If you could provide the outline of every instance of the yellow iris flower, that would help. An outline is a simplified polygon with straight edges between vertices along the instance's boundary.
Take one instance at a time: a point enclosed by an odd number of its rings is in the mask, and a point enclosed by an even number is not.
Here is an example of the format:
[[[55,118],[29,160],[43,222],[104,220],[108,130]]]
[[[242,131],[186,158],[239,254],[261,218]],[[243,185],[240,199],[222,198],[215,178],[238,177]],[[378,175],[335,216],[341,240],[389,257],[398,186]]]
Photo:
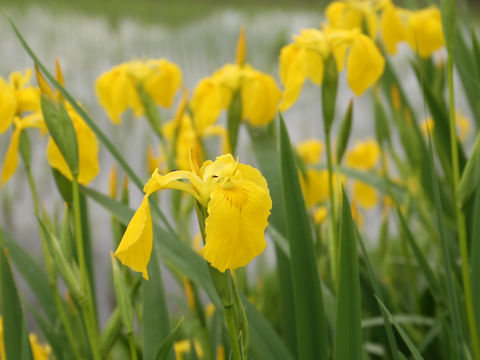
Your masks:
[[[156,170],[144,188],[145,195],[139,208],[133,217],[115,253],[122,263],[139,272],[148,280],[147,265],[151,254],[153,237],[151,217],[148,198],[153,192],[168,188],[184,191],[192,194],[203,208],[207,209],[208,215],[205,221],[206,243],[202,251],[203,257],[214,267],[222,272],[228,269],[235,269],[247,265],[251,260],[262,252],[266,246],[264,234],[272,204],[266,181],[259,171],[247,165],[236,162],[230,153],[216,158],[215,162],[205,161],[200,169],[192,159],[191,164],[191,171],[174,171],[162,177]]]
[[[314,29],[303,29],[300,35],[294,37],[294,42],[286,46],[281,50],[280,59],[280,78],[285,88],[280,110],[285,111],[296,101],[307,78],[317,85],[321,85],[323,80],[324,62],[331,54],[335,57],[338,71],[343,71],[345,60],[347,64],[347,80],[350,87],[357,96],[362,94],[379,79],[383,72],[385,61],[379,50],[371,38],[361,33],[359,29],[349,30],[341,30],[326,28],[322,30]]]
[[[302,160],[306,164],[315,164],[319,162],[323,151],[324,146],[322,142],[318,140],[314,139],[310,139],[300,142],[297,146],[297,150],[298,154]]]
[[[175,64],[164,59],[152,59],[147,61],[135,60],[122,63],[103,73],[96,81],[95,88],[98,99],[101,105],[105,110],[110,119],[115,123],[120,123],[122,113],[129,108],[133,110],[134,116],[138,117],[144,114],[144,109],[137,88],[137,84],[141,85],[145,91],[157,105],[164,107],[171,107],[175,94],[179,88],[182,80],[182,73],[179,67]]]
[[[356,28],[361,30],[365,28],[370,36],[375,39],[377,33],[379,20],[379,12],[388,4],[390,4],[390,0],[341,0],[330,3],[326,10],[326,16],[330,26],[337,29],[352,30]]]
[[[24,76],[18,73],[13,73],[10,78],[15,85],[17,97],[15,115],[13,119],[9,120],[8,127],[13,123],[15,127],[7,151],[3,165],[2,173],[0,182],[3,186],[15,172],[18,165],[18,155],[20,143],[20,136],[22,131],[28,128],[37,128],[43,133],[48,131],[41,112],[40,99],[40,91],[36,88],[27,86],[31,76],[31,72],[26,71]],[[94,133],[70,105],[64,101],[57,91],[54,95],[43,77],[38,79],[42,84],[44,90],[58,102],[64,102],[67,112],[73,123],[76,132],[79,152],[79,183],[86,185],[99,173],[98,155],[98,142]],[[55,168],[66,177],[72,181],[72,176],[69,168],[63,156],[51,137],[47,146],[47,159],[51,167]],[[58,60],[56,63],[56,79],[63,85],[63,77]],[[21,117],[26,111],[31,111],[28,115]],[[0,97],[2,97],[2,89],[0,84]]]
[[[242,65],[238,64],[227,64],[218,70],[210,77],[202,79],[197,86],[194,92],[191,104],[195,123],[205,128],[214,123],[218,118],[223,110],[228,108],[235,92],[240,91],[242,102],[242,119],[248,121],[255,126],[259,126],[267,124],[273,120],[276,114],[281,96],[281,92],[272,76],[256,70],[247,64]]]
[[[418,53],[420,57],[425,58],[431,56],[433,52],[443,47],[445,43],[443,34],[441,14],[439,9],[435,6],[431,6],[421,10],[413,11],[396,7],[392,4],[388,4],[383,12],[381,23],[381,30],[383,41],[389,54],[395,54],[397,50],[396,47],[399,42],[406,41],[412,49]]]

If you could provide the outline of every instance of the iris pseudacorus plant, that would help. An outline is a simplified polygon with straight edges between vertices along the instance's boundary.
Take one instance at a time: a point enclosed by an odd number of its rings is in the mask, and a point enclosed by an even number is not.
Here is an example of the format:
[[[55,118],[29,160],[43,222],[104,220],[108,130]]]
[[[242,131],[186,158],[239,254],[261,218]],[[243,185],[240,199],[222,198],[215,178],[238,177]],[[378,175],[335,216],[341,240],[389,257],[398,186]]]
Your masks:
[[[149,205],[149,195],[163,189],[174,189],[184,191],[193,195],[198,203],[208,214],[205,221],[206,242],[201,255],[215,268],[221,272],[245,266],[265,249],[266,245],[264,234],[272,204],[266,180],[257,169],[234,160],[231,153],[217,157],[214,162],[208,160],[200,167],[191,159],[191,171],[174,171],[162,176],[156,169],[144,188],[145,195],[139,208],[133,216],[115,253],[123,264],[138,272],[142,272],[144,278],[148,280],[147,265],[151,255],[153,239],[152,221]]]
[[[280,107],[280,111],[285,111],[295,103],[307,78],[317,85],[321,85],[324,77],[324,64],[330,56],[334,57],[338,72],[342,71],[347,62],[347,79],[349,86],[357,96],[361,95],[380,78],[384,70],[385,60],[381,53],[371,38],[361,33],[359,29],[349,30],[338,30],[326,27],[322,30],[316,29],[303,29],[300,34],[293,37],[294,41],[282,48],[280,56],[280,78],[285,87],[283,98]]]

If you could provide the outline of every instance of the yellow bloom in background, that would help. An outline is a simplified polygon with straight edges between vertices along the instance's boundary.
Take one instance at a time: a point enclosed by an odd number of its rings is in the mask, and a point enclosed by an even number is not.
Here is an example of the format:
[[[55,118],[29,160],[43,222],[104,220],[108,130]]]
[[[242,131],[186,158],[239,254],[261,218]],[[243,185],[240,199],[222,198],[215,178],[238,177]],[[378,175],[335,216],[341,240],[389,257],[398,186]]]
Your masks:
[[[370,139],[363,142],[357,142],[354,148],[348,151],[346,155],[346,163],[349,167],[360,170],[369,170],[373,169],[378,162],[380,157],[381,150],[378,144],[375,140]]]
[[[285,88],[280,110],[285,111],[296,101],[307,78],[317,85],[321,85],[323,80],[324,62],[331,54],[335,57],[338,71],[342,71],[345,65],[345,58],[347,63],[347,80],[350,87],[358,97],[379,79],[383,72],[385,61],[379,50],[371,38],[361,33],[359,29],[349,30],[341,30],[326,28],[322,30],[314,29],[303,29],[299,35],[293,37],[294,42],[282,48],[280,56],[280,78]]]
[[[313,214],[313,219],[315,224],[318,225],[324,223],[327,218],[328,212],[327,207],[325,206],[321,206],[317,208]]]
[[[245,266],[255,257],[263,251],[266,245],[264,235],[265,230],[272,203],[266,181],[258,170],[235,161],[230,153],[217,157],[215,162],[206,161],[199,170],[192,159],[191,166],[191,171],[174,171],[164,176],[155,171],[150,179],[144,187],[145,195],[142,203],[132,219],[115,254],[123,264],[143,273],[144,278],[148,280],[147,265],[150,257],[152,246],[152,226],[148,200],[148,196],[153,192],[168,188],[184,191],[193,195],[202,207],[207,208],[208,216],[205,221],[206,243],[202,251],[203,257],[214,267],[222,272],[228,269],[233,269]]]
[[[328,174],[328,170],[320,170],[309,168],[306,171],[306,178],[300,173],[300,182],[307,209],[315,205],[320,203],[324,203],[329,199],[330,191],[329,193]],[[336,194],[339,188],[346,180],[344,176],[335,172],[332,177],[334,193]]]
[[[152,59],[147,61],[137,60],[129,61],[116,66],[101,75],[96,81],[95,88],[98,99],[101,105],[105,110],[110,119],[115,123],[120,123],[122,113],[128,109],[132,109],[135,117],[143,116],[144,111],[142,103],[138,93],[137,86],[140,85],[156,104],[163,107],[171,107],[175,95],[180,86],[182,79],[182,74],[180,68],[175,64],[164,59]]]
[[[153,173],[157,167],[162,174],[166,171],[167,167],[166,158],[165,154],[162,152],[161,147],[157,148],[157,153],[155,150],[152,146],[148,146],[146,152],[146,158],[147,170],[149,174]]]
[[[302,160],[305,164],[310,165],[318,163],[322,154],[324,147],[324,143],[319,140],[314,139],[310,139],[300,142],[297,146],[297,150],[298,154]]]
[[[423,58],[431,57],[432,53],[443,47],[445,43],[443,33],[441,15],[440,11],[436,6],[431,6],[424,9],[413,11],[396,7],[390,3],[384,10],[381,22],[381,29],[383,41],[389,54],[395,54],[397,50],[396,48],[398,43],[404,41],[408,42],[409,46]]]
[[[218,70],[210,77],[202,79],[197,86],[194,92],[191,105],[195,123],[206,127],[214,123],[218,118],[223,110],[228,108],[235,92],[240,91],[242,102],[242,119],[249,122],[255,126],[259,126],[267,124],[273,120],[276,114],[281,96],[281,92],[272,76],[256,70],[247,64],[243,65],[233,64],[227,64]]]
[[[358,204],[364,208],[369,209],[377,205],[378,203],[378,196],[376,190],[371,186],[363,182],[359,181],[355,181],[353,185],[354,196],[357,200]]]
[[[461,111],[457,109],[455,113],[456,119],[456,128],[458,137],[461,142],[464,142],[467,138],[469,133],[470,125],[470,121]],[[432,137],[435,124],[434,120],[431,116],[428,117],[420,123],[420,129],[424,137],[428,139],[428,132]]]
[[[361,30],[366,29],[370,37],[375,38],[377,33],[379,18],[379,13],[386,5],[390,3],[390,0],[342,0],[332,2],[327,8],[325,13],[330,26],[333,28],[347,30],[352,30],[356,28]]]
[[[183,360],[185,354],[190,359],[189,355],[191,352],[191,341],[186,339],[174,343],[174,347],[175,355],[177,360]],[[193,340],[195,351],[195,352],[198,358],[202,359],[204,357],[203,350],[200,344],[197,340]]]

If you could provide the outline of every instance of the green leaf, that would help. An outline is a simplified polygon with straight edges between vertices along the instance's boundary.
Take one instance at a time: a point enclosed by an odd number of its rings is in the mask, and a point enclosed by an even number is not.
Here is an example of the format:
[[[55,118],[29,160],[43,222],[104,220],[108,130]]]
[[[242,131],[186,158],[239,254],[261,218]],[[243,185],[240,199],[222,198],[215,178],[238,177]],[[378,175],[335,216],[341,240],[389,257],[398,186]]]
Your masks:
[[[462,174],[457,191],[457,199],[460,205],[463,206],[467,203],[477,187],[480,181],[480,132],[476,138],[473,150],[471,155],[467,162]]]
[[[399,218],[400,228],[405,236],[404,237],[408,242],[419,265],[427,281],[427,283],[437,303],[440,304],[444,294],[440,287],[436,277],[427,261],[423,255],[423,254],[408,226],[404,217],[399,208],[397,212]]]
[[[390,134],[389,125],[387,119],[387,115],[380,98],[376,91],[374,94],[374,102],[375,124],[375,131],[377,142],[382,146],[384,141],[390,142]]]
[[[273,329],[271,323],[256,309],[257,308],[244,298],[243,301],[249,324],[251,352],[256,359],[269,360],[293,360],[291,353],[285,344],[285,342],[280,339]]]
[[[296,317],[297,345],[298,358],[305,359],[327,359],[327,328],[324,313],[321,286],[314,255],[315,254],[309,218],[307,214],[298,176],[298,170],[285,124],[280,114],[279,121],[279,134],[281,166],[281,173],[285,218],[285,223],[287,238],[290,244],[291,266],[294,294],[294,308]]]
[[[241,123],[242,109],[242,104],[241,93],[238,89],[233,95],[228,111],[227,116],[227,120],[228,138],[230,146],[230,151],[235,157],[240,124]]]
[[[173,329],[166,338],[162,341],[156,354],[154,359],[157,360],[164,360],[168,358],[171,353],[172,348],[175,340],[178,336],[182,327],[184,319],[182,316]]]
[[[347,196],[343,189],[339,242],[338,287],[337,295],[336,314],[336,322],[334,348],[334,359],[339,360],[349,360],[358,357],[362,352],[361,307],[361,298],[359,274],[354,226],[349,203]]]
[[[336,152],[337,158],[337,163],[340,164],[344,154],[347,147],[351,132],[351,128],[353,115],[353,98],[349,104],[348,108],[342,121],[337,140]]]
[[[473,222],[471,237],[471,252],[470,256],[471,264],[471,274],[480,274],[480,223],[478,220]],[[480,276],[472,276],[472,296],[477,328],[480,327]],[[480,183],[477,183],[477,190],[475,195],[475,199],[473,213],[473,219],[480,219]]]
[[[0,251],[8,250],[9,257],[13,262],[17,271],[18,271],[36,298],[49,320],[53,322],[58,317],[54,299],[50,290],[51,289],[45,272],[39,267],[29,253],[24,250],[7,232],[0,228],[0,236],[3,240],[3,243],[0,242]]]
[[[57,145],[67,164],[73,176],[78,175],[79,166],[79,162],[77,138],[74,126],[65,108],[61,103],[57,106],[53,100],[42,94],[41,101],[42,113],[49,132],[56,145]]]
[[[324,62],[324,77],[322,87],[322,103],[323,119],[324,123],[325,133],[329,133],[334,119],[337,93],[338,85],[338,71],[336,61],[334,56],[330,55]]]
[[[112,256],[111,260],[112,264],[112,268],[114,287],[116,297],[118,306],[123,324],[125,327],[127,334],[133,333],[133,311],[131,302],[123,274],[117,261],[113,255]]]
[[[381,288],[379,283],[377,279],[370,261],[363,239],[355,225],[356,234],[365,263],[367,267],[368,273],[376,298],[383,301],[383,296]],[[392,358],[395,360],[399,359],[397,343],[394,335],[392,326],[384,309],[380,305],[379,307],[382,315],[387,337],[388,342],[390,347]]]
[[[387,315],[390,321],[395,327],[405,343],[410,351],[412,355],[415,360],[423,360],[423,358],[414,344],[403,329],[398,323],[385,306],[380,299],[376,298],[379,304],[385,312]]]
[[[7,254],[7,250],[2,249],[0,252],[0,284],[1,312],[3,319],[3,340],[7,359],[17,359],[22,360],[33,359],[29,343],[28,331],[19,295]]]
[[[143,284],[142,309],[143,317],[142,326],[143,348],[143,359],[148,360],[155,359],[158,351],[158,344],[167,339],[170,332],[170,327],[167,307],[166,305],[165,294],[160,266],[157,255],[157,251],[159,242],[154,242],[152,254],[148,265],[149,281],[145,281]],[[167,352],[164,358],[168,358],[173,360],[173,353]]]

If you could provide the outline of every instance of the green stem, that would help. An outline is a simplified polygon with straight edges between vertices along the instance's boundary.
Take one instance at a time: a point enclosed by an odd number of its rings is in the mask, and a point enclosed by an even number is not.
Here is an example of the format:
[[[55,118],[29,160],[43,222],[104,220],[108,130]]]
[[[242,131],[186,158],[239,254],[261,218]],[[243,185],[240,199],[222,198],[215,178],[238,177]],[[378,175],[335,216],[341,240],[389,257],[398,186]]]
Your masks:
[[[45,265],[47,269],[49,281],[54,297],[56,306],[61,320],[66,333],[67,338],[75,359],[80,360],[81,358],[73,333],[70,323],[67,317],[62,303],[62,299],[58,291],[56,279],[56,271],[48,251],[48,247],[42,231],[41,234],[41,239],[44,257]],[[35,213],[40,217],[40,209],[38,195],[30,166],[26,166],[27,177],[33,200]]]
[[[225,318],[232,348],[234,360],[243,360],[243,357],[239,347],[238,342],[236,335],[235,317],[235,313],[233,308],[233,304],[232,306],[228,306],[224,307],[225,313]]]
[[[134,338],[133,333],[131,332],[128,335],[127,334],[130,351],[130,359],[132,360],[136,360],[138,359],[137,354]]]
[[[90,342],[92,355],[95,360],[99,360],[100,358],[98,343],[98,330],[94,313],[93,312],[94,307],[93,306],[92,294],[86,265],[83,240],[80,206],[78,175],[74,175],[72,182],[74,213],[74,219],[75,237],[78,256],[82,288],[86,298],[81,305],[88,337]]]
[[[334,189],[333,182],[333,160],[331,146],[331,135],[329,129],[325,133],[327,156],[328,178],[329,193],[331,208],[330,206],[331,212],[332,236],[332,241],[333,257],[332,262],[333,267],[332,275],[335,282],[337,272],[338,252],[338,234],[337,221],[335,199]]]
[[[449,99],[449,113],[450,135],[450,139],[453,173],[453,190],[452,196],[456,211],[461,261],[461,265],[466,311],[468,324],[474,357],[476,360],[480,360],[480,350],[474,312],[470,272],[468,250],[465,215],[458,203],[456,194],[458,187],[460,176],[456,130],[455,107],[453,69],[453,57],[449,50],[448,55],[447,68]]]

